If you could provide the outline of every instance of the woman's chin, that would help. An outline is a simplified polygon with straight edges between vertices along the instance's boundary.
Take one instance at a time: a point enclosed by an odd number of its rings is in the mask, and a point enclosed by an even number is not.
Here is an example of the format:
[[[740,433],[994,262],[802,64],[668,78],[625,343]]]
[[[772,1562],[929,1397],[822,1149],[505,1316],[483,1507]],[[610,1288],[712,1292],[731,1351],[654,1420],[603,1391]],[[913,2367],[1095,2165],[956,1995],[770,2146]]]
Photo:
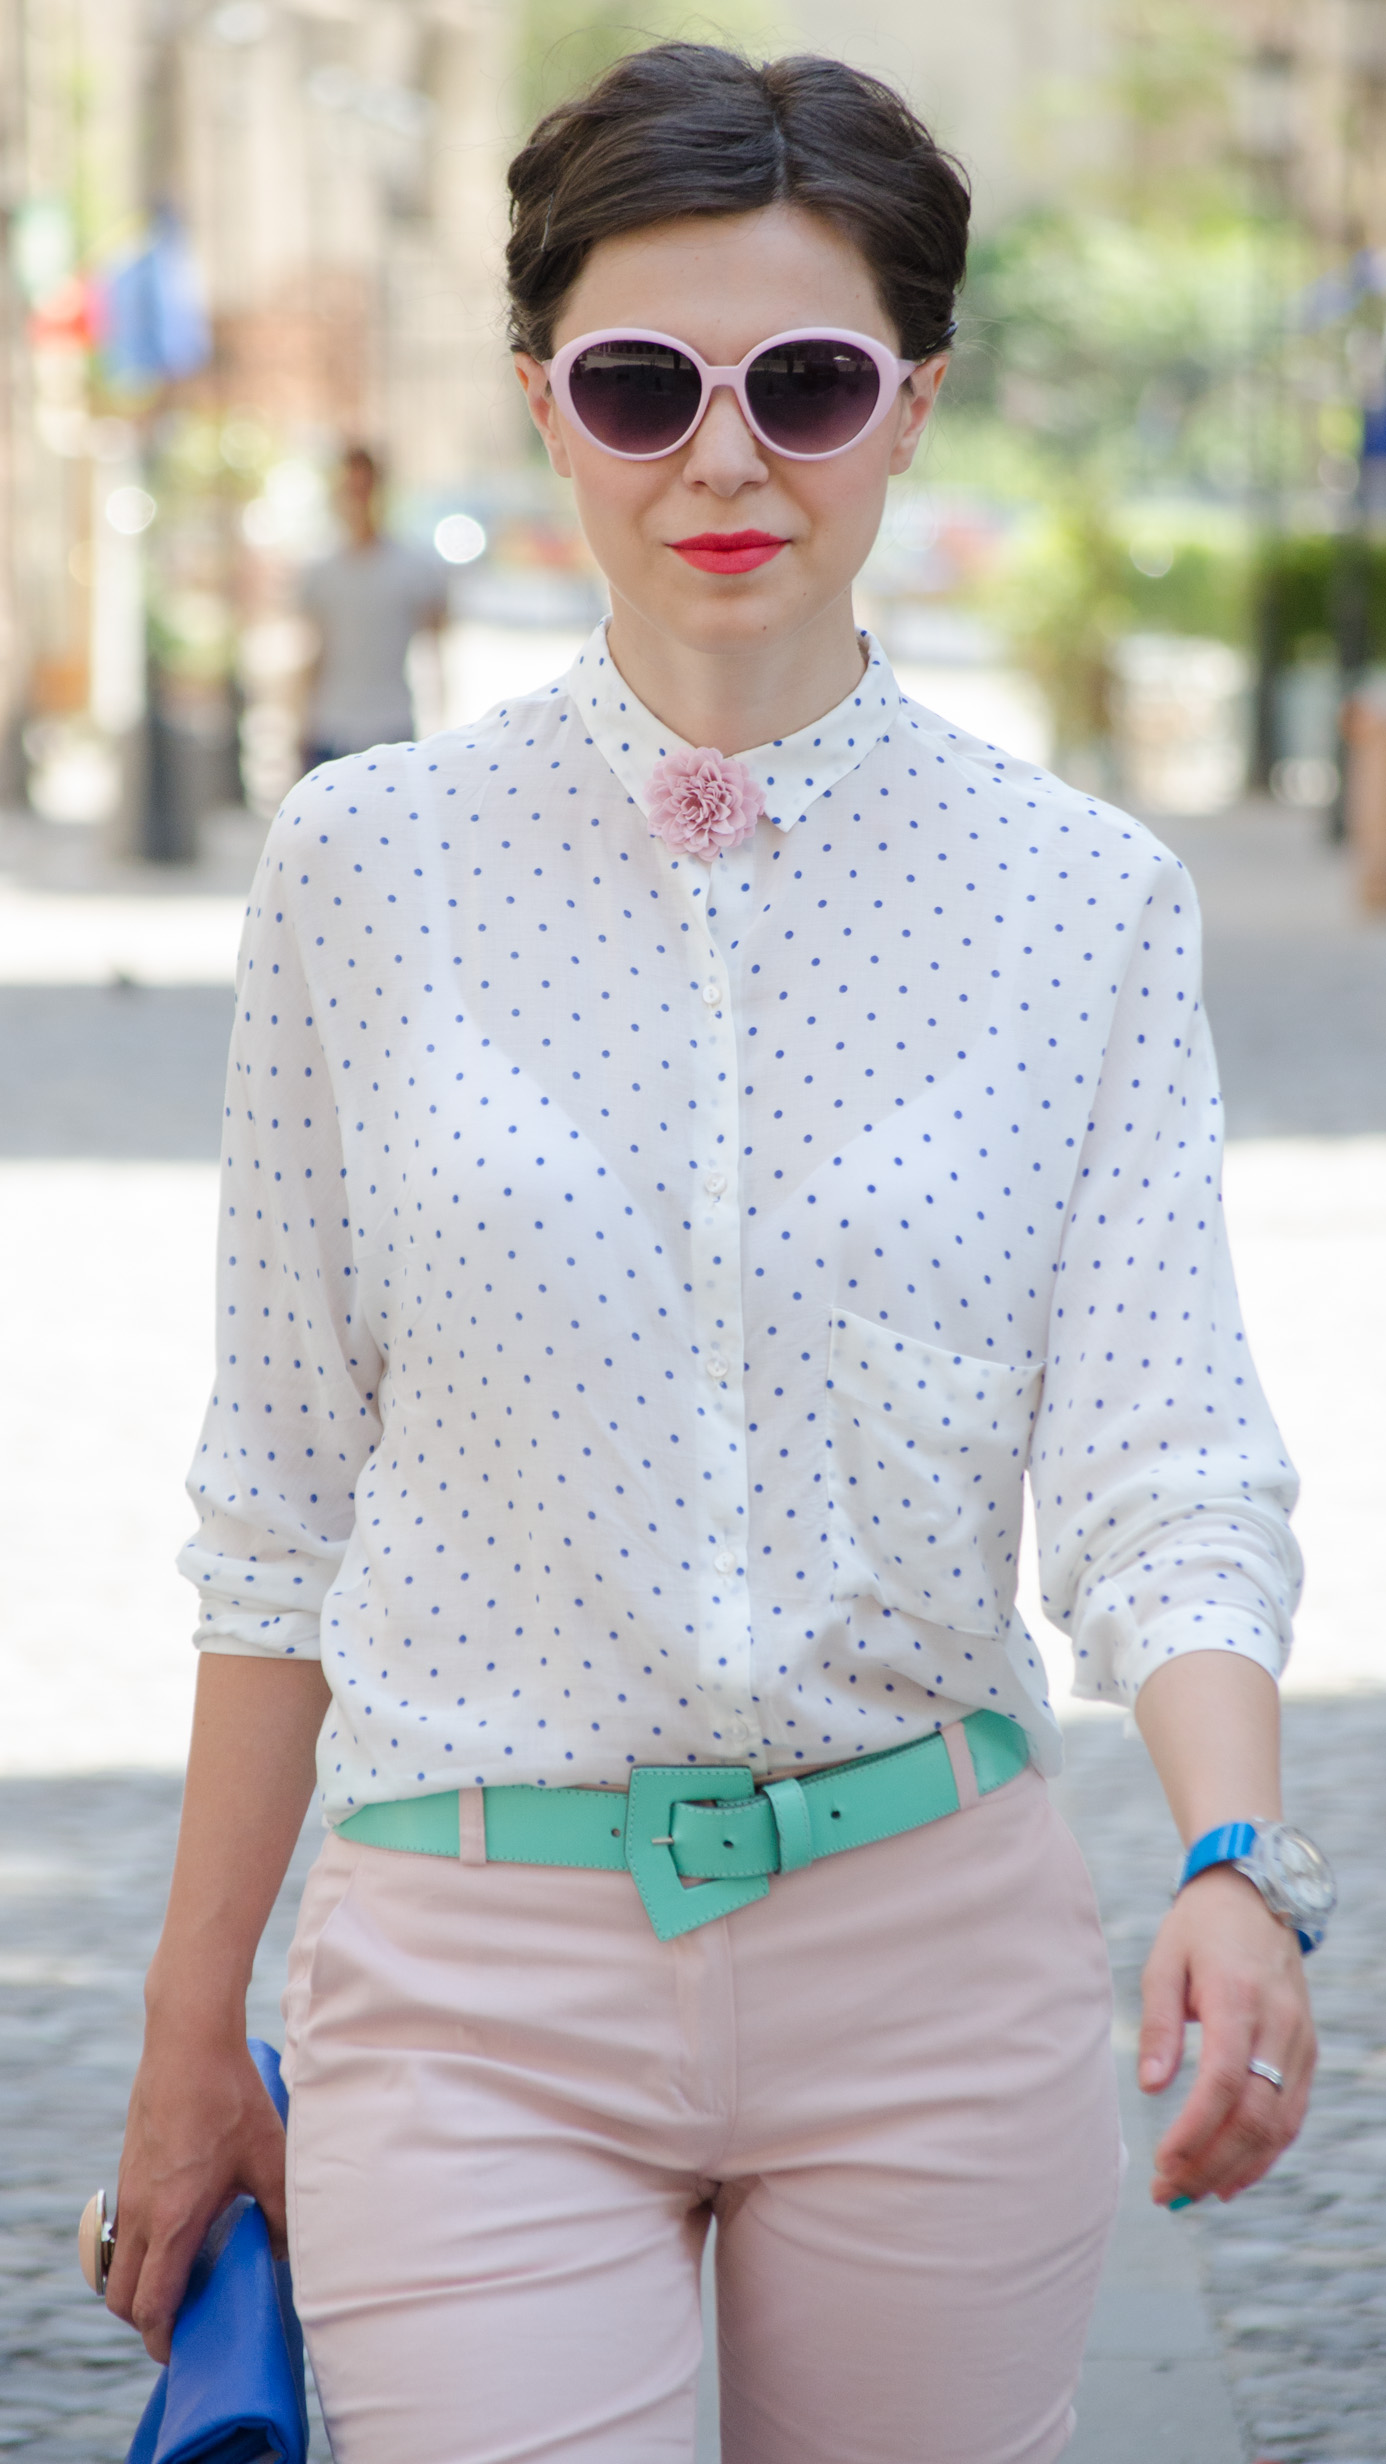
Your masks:
[[[689,651],[703,655],[767,649],[778,639],[795,634],[851,589],[821,592],[805,590],[803,576],[778,573],[783,557],[770,565],[740,576],[708,575],[682,566],[675,577],[660,575],[660,586],[629,590],[614,585],[613,600],[624,599],[638,622]]]

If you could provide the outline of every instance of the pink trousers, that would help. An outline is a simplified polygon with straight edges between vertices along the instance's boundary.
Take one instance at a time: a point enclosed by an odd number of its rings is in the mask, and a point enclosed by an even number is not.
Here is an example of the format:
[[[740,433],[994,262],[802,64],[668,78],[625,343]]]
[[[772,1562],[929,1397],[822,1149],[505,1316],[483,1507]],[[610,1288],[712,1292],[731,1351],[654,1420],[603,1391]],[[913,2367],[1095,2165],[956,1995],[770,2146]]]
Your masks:
[[[691,2464],[700,2344],[699,2265],[709,2215],[716,2214],[723,2464],[1045,2464],[1061,2452],[1120,2173],[1107,1966],[1087,1873],[1040,1779],[1032,1772],[931,1826],[773,1880],[768,1898],[666,1945],[656,1939],[626,1875],[446,1861],[329,1838],[306,1887],[286,1992],[290,2225],[295,2291],[338,2464]]]

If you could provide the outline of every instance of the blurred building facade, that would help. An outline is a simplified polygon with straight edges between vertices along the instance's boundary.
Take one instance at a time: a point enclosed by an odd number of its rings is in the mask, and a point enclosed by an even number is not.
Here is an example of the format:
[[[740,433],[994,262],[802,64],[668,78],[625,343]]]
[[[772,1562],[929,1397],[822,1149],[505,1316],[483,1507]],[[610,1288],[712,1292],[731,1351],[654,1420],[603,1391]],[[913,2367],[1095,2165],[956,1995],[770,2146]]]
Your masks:
[[[1101,71],[1110,26],[1121,0],[973,0],[965,9],[921,8],[916,0],[870,0],[848,9],[838,0],[792,0],[793,38],[805,48],[842,56],[902,86],[935,134],[966,166],[973,188],[974,228],[984,234],[1016,212],[1042,201],[1104,146],[1104,132],[1098,123],[1066,120],[1061,155],[1047,141],[1053,109]]]
[[[498,277],[504,238],[504,165],[522,116],[533,24],[521,0],[0,0],[0,762],[0,790],[62,823],[120,814],[127,848],[186,856],[197,811],[248,794],[263,809],[287,782],[295,756],[294,687],[305,644],[293,610],[298,566],[332,539],[325,478],[342,441],[362,438],[387,458],[397,518],[423,538],[451,514],[483,521],[496,543],[468,604],[532,623],[568,552],[557,524],[543,537],[543,486],[504,351]],[[1101,101],[1122,45],[1143,37],[1224,48],[1232,98],[1231,135],[1267,217],[1297,224],[1324,279],[1386,293],[1386,0],[973,0],[968,10],[920,10],[916,0],[781,0],[779,43],[838,52],[901,82],[972,175],[981,238],[1109,173],[1121,122]],[[1325,403],[1325,464],[1346,472],[1331,520],[1368,522],[1368,491],[1357,487],[1353,419],[1383,402],[1380,320],[1359,315],[1344,336],[1355,406]],[[545,583],[525,600],[525,558]]]
[[[403,485],[426,484],[507,458],[515,445],[508,393],[500,394],[496,278],[503,239],[504,105],[515,19],[497,0],[370,0],[370,5],[321,5],[321,0],[235,0],[161,36],[157,74],[169,132],[169,163],[205,280],[216,333],[215,382],[226,401],[249,403],[283,428],[323,423],[379,442]]]
[[[132,820],[164,801],[147,853],[179,855],[179,804],[237,795],[237,711],[258,704],[248,756],[270,775],[290,757],[291,711],[271,687],[292,668],[292,571],[305,552],[328,542],[323,480],[336,446],[360,438],[383,455],[399,494],[442,509],[518,457],[519,439],[497,297],[515,14],[496,0],[0,0],[0,201],[6,221],[0,421],[0,702],[10,794],[27,787],[55,820],[81,819],[122,797]]]
[[[1075,177],[1105,160],[1117,139],[1115,122],[1083,107],[1122,41],[1166,38],[1192,45],[1200,18],[1211,49],[1222,36],[1233,56],[1238,134],[1245,148],[1277,173],[1285,195],[1327,245],[1343,248],[1386,245],[1386,0],[1200,0],[1196,8],[1182,0],[974,0],[965,10],[921,9],[915,0],[866,0],[848,11],[839,0],[790,0],[794,33],[809,47],[837,53],[903,83],[940,137],[962,157],[973,177],[976,227],[980,232],[1071,187]]]
[[[1245,63],[1240,80],[1240,133],[1244,146],[1265,164],[1284,198],[1326,248],[1345,252],[1386,246],[1386,5],[1383,0],[1219,0],[1219,7],[1239,37]]]

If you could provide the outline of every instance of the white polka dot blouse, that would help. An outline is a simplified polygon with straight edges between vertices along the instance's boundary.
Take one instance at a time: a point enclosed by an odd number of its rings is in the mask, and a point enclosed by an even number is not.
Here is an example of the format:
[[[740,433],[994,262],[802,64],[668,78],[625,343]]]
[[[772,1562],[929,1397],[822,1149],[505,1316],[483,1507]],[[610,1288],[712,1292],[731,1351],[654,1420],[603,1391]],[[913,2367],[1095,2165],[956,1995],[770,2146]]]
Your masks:
[[[860,688],[817,725],[744,756],[766,810],[743,845],[703,862],[650,835],[649,782],[680,744],[629,693],[598,631],[565,678],[461,731],[328,763],[295,789],[273,825],[247,912],[226,1103],[217,1379],[190,1482],[201,1525],[180,1561],[200,1592],[202,1649],[321,1658],[333,1695],[318,1758],[328,1820],[371,1801],[487,1782],[623,1786],[637,1763],[743,1762],[765,1775],[892,1748],[978,1706],[1023,1723],[1043,1770],[1059,1760],[1039,1653],[1014,1608],[1024,1475],[1029,1469],[1048,1615],[1071,1636],[1080,1694],[1128,1701],[1158,1663],[1188,1649],[1234,1650],[1279,1673],[1297,1588],[1292,1475],[1248,1358],[1219,1209],[1221,1107],[1200,994],[1198,919],[1187,873],[1142,827],[910,703],[874,642]]]

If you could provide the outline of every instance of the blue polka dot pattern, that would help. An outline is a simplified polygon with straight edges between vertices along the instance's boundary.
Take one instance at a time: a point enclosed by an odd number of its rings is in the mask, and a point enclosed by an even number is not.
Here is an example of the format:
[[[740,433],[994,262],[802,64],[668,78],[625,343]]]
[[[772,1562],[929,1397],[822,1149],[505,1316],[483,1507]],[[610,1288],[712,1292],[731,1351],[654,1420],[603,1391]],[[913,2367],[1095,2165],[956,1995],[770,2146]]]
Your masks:
[[[771,818],[712,866],[676,857],[646,830],[643,789],[674,739],[628,693],[598,633],[567,678],[461,732],[329,763],[296,789],[274,824],[250,900],[227,1091],[218,1379],[190,1482],[201,1523],[181,1562],[202,1593],[201,1646],[222,1652],[321,1656],[334,1698],[319,1757],[329,1819],[365,1801],[485,1781],[623,1785],[634,1763],[710,1760],[781,1771],[879,1751],[981,1705],[1024,1723],[1043,1769],[1059,1757],[1038,1654],[1014,1608],[1023,1475],[1030,1468],[1049,1613],[1072,1634],[1080,1692],[1125,1700],[1174,1651],[1229,1647],[1279,1671],[1297,1583],[1290,1472],[1248,1361],[1220,1219],[1218,1088],[1199,1000],[1198,924],[1187,874],[1141,827],[905,702],[874,644],[861,688],[813,729],[749,755]]]

